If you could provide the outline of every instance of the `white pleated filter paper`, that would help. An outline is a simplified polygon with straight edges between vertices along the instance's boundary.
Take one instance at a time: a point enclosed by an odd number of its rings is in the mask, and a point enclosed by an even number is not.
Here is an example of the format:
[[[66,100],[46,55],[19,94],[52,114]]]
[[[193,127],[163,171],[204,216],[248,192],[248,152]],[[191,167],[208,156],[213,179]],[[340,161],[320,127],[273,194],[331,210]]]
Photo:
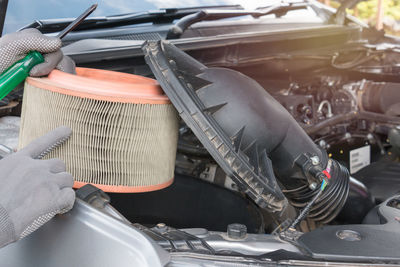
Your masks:
[[[129,187],[125,192],[137,192],[150,191],[158,189],[157,186],[169,183],[173,180],[178,133],[178,122],[177,113],[172,104],[142,104],[114,102],[85,98],[63,94],[36,87],[26,82],[23,100],[19,144],[20,148],[25,146],[34,139],[62,125],[69,126],[72,130],[72,136],[65,144],[51,152],[46,158],[60,158],[66,162],[67,170],[72,173],[76,182],[89,183],[108,186]],[[104,191],[115,192],[119,190],[109,190]]]

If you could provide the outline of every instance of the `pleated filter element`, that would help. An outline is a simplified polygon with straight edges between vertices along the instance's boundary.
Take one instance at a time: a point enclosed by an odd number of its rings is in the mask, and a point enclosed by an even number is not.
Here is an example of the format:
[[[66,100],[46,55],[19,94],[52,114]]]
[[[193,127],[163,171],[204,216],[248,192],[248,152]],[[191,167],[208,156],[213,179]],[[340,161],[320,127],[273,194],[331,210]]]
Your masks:
[[[178,133],[178,120],[176,111],[155,80],[139,76],[109,71],[81,68],[77,68],[77,75],[72,75],[55,70],[47,78],[30,78],[26,80],[23,100],[19,144],[20,149],[25,146],[34,139],[57,127],[64,125],[69,126],[72,130],[72,136],[65,144],[51,152],[46,158],[60,158],[66,162],[67,170],[73,174],[75,180],[74,187],[78,188],[88,183],[94,184],[106,192],[143,192],[152,191],[164,188],[171,184],[173,180]]]

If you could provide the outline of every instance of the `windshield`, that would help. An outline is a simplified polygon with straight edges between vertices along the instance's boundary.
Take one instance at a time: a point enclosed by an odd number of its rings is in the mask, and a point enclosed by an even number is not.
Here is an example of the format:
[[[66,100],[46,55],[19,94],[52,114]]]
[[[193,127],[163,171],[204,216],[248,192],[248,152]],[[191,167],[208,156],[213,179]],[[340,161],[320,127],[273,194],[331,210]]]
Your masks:
[[[270,5],[272,1],[268,0],[264,1],[258,0],[172,0],[142,0],[138,1],[126,0],[67,0],[63,1],[57,0],[42,0],[38,1],[26,0],[9,0],[3,34],[16,31],[22,27],[36,20],[44,19],[65,18],[74,18],[78,16],[91,5],[97,1],[98,7],[91,16],[105,16],[135,12],[153,10],[163,8],[175,8],[205,6],[226,5],[232,5],[239,4],[246,8],[251,9],[259,6]]]

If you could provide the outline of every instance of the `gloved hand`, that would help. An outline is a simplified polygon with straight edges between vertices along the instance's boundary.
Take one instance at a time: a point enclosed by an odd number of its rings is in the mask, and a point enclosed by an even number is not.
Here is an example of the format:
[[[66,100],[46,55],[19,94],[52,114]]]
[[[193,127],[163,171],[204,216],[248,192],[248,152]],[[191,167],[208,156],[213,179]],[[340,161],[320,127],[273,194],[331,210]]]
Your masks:
[[[72,208],[75,198],[75,193],[72,188],[73,183],[73,179],[72,175],[66,172],[65,165],[60,159],[39,160],[56,147],[62,144],[69,138],[71,131],[68,127],[61,127],[35,140],[23,149],[0,160],[0,247],[16,241],[28,235],[37,229],[57,214],[66,212]]]
[[[27,29],[6,35],[0,38],[0,73],[1,73],[17,61],[25,57],[28,52],[34,50],[39,52],[44,55],[45,62],[37,65],[30,70],[30,76],[44,76],[50,73],[55,68],[65,72],[75,74],[75,63],[68,57],[64,56],[60,49],[62,44],[60,38],[45,36],[39,30],[31,28],[32,29]]]

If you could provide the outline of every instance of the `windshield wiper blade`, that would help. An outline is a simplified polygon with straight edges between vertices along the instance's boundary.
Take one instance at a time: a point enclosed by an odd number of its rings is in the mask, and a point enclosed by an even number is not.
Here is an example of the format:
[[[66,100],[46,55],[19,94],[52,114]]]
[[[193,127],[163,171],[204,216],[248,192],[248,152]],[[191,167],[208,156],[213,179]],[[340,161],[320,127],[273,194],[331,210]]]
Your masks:
[[[271,14],[275,14],[278,16],[282,16],[289,11],[307,8],[310,4],[307,2],[302,2],[298,3],[279,3],[279,4],[254,10],[201,10],[195,13],[186,16],[182,18],[168,31],[167,35],[167,39],[175,39],[179,38],[186,29],[195,23],[203,21],[209,21],[248,15],[252,16],[255,18]]]
[[[183,8],[169,8],[150,11],[130,13],[126,14],[100,17],[95,17],[89,18],[82,22],[75,30],[75,31],[91,29],[95,29],[115,27],[122,26],[145,23],[171,23],[175,20],[197,12],[205,8],[219,10],[217,9],[232,10],[241,10],[244,8],[239,5],[222,5],[218,6],[197,7]],[[21,30],[28,28],[36,28],[43,33],[51,33],[58,32],[65,28],[68,24],[72,22],[73,18],[66,18],[64,19],[53,19],[37,20],[27,25],[20,29]]]

